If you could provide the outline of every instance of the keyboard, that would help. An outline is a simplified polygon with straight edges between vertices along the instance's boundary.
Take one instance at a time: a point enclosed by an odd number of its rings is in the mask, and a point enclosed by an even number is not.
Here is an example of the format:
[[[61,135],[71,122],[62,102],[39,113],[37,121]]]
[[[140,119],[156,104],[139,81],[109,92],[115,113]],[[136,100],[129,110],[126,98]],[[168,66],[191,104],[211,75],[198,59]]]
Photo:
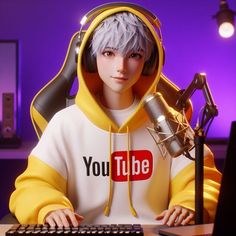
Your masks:
[[[139,224],[114,224],[104,225],[106,224],[98,225],[81,225],[77,227],[69,226],[71,227],[50,227],[49,225],[35,224],[14,224],[5,234],[6,236],[25,235],[31,236],[34,235],[46,235],[44,236],[53,235],[94,235],[92,236],[101,235],[121,235],[119,236],[128,235],[137,235],[142,236],[144,235],[142,226]]]

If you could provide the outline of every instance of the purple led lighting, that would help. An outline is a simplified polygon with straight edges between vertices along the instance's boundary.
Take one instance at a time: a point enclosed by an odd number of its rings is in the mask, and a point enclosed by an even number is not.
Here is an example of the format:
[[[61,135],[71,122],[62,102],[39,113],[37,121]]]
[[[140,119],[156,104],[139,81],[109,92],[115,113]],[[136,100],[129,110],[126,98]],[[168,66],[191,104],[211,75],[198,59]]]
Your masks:
[[[215,118],[209,131],[209,137],[228,137],[230,124],[232,120],[236,120],[236,103],[235,99],[236,87],[236,62],[235,58],[236,52],[236,35],[228,39],[224,39],[219,36],[216,22],[212,17],[217,11],[219,6],[217,1],[194,0],[172,1],[168,0],[164,1],[158,1],[154,4],[154,0],[132,0],[132,3],[140,4],[150,10],[157,15],[162,24],[161,28],[163,36],[163,43],[165,50],[166,58],[163,70],[164,74],[181,88],[186,88],[192,80],[195,73],[205,72],[214,99],[219,111],[219,115]],[[94,6],[113,1],[97,0],[95,1],[61,0],[59,4],[57,0],[43,1],[34,1],[28,0],[16,1],[0,0],[0,39],[19,39],[21,43],[21,49],[20,56],[21,62],[20,69],[21,105],[20,114],[23,139],[31,140],[35,135],[30,118],[29,110],[30,104],[35,94],[51,79],[57,74],[63,63],[68,45],[71,38],[74,33],[79,30],[79,22],[83,15],[90,11]],[[196,94],[192,99],[194,107],[194,120],[202,104],[201,95]],[[236,1],[228,0],[231,9],[236,10]]]

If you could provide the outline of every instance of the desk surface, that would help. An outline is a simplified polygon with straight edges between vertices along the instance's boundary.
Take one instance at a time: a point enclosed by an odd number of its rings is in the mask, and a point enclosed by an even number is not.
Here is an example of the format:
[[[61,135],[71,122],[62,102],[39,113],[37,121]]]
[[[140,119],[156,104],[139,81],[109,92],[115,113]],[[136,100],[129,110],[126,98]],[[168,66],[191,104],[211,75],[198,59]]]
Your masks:
[[[177,235],[186,236],[199,235],[209,234],[211,233],[213,228],[213,224],[206,224],[202,225],[185,226],[177,227],[168,227],[169,234],[165,234],[168,235]],[[161,235],[158,233],[160,229],[164,230],[162,229],[166,228],[166,227],[158,225],[159,226],[153,225],[143,225],[144,233],[145,236],[154,236]],[[9,224],[0,224],[0,236],[5,236],[5,232],[13,225]],[[172,233],[175,231],[175,234]]]

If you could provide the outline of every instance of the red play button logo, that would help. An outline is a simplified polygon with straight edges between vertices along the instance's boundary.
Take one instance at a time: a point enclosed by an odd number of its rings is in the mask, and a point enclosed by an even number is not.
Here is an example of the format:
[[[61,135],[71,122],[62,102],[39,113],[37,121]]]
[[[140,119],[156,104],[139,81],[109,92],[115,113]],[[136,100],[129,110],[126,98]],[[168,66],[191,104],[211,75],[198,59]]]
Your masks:
[[[153,158],[151,152],[146,150],[133,150],[135,151],[130,151],[130,180],[132,181],[145,180],[151,177],[153,169]],[[128,180],[128,169],[127,152],[125,151],[119,151],[112,153],[112,177],[113,181],[116,181],[123,182]]]

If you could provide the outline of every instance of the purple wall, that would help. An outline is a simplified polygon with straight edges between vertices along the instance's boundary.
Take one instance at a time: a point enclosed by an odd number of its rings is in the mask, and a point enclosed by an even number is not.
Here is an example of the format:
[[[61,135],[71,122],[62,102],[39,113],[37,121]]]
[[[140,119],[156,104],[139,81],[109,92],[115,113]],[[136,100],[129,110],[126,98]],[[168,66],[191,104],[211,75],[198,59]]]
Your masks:
[[[139,4],[154,12],[162,22],[163,43],[166,51],[166,62],[164,68],[164,73],[181,88],[186,88],[192,80],[193,77],[196,72],[205,72],[215,101],[219,109],[219,115],[214,121],[209,132],[209,137],[227,137],[229,133],[229,129],[231,121],[236,119],[236,62],[235,58],[236,52],[236,35],[230,39],[223,39],[218,35],[216,21],[211,18],[218,10],[219,0],[208,1],[204,0],[182,0],[177,1],[165,0],[134,0],[130,2]],[[20,125],[23,140],[37,139],[31,124],[29,112],[30,103],[36,92],[52,78],[56,75],[62,65],[71,36],[79,29],[79,21],[83,15],[97,5],[112,1],[96,0],[91,1],[79,0],[6,0],[0,0],[0,39],[18,39],[20,44],[20,67],[21,107],[20,112],[21,118]],[[202,94],[198,91],[192,98],[196,114],[203,104]],[[229,6],[236,11],[236,0],[228,0]]]

